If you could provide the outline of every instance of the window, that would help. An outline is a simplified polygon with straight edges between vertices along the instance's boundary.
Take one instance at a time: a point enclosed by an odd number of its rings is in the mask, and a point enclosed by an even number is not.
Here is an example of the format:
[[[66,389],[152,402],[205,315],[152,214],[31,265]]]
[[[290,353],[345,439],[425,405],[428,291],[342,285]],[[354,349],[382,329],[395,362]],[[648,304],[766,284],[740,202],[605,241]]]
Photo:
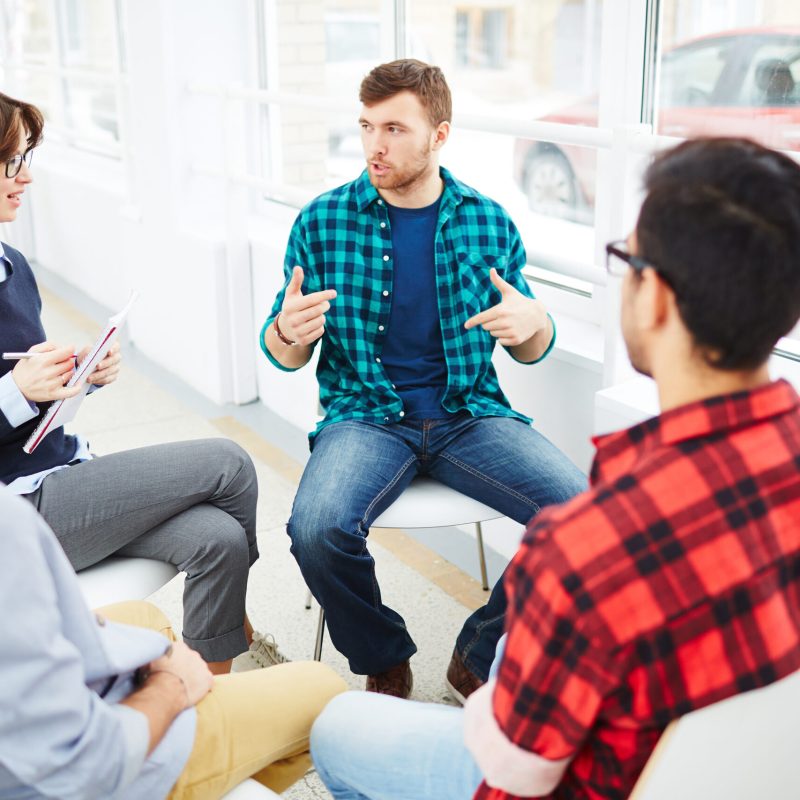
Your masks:
[[[121,59],[118,22],[120,0],[29,0],[25,3],[7,3],[0,32],[6,56],[2,62],[6,90],[40,106],[46,117],[50,134],[77,147],[105,155],[121,156],[118,106]]]
[[[800,154],[800,4],[778,2],[744,3],[733,0],[661,0],[662,26],[659,105],[656,116],[656,132],[677,136],[724,135],[749,137],[767,146]],[[790,336],[800,341],[799,326]]]
[[[773,148],[800,151],[800,6],[793,3],[743,3],[732,0],[662,0],[662,28],[661,89],[656,124],[657,132],[675,136],[722,135],[747,136]]]

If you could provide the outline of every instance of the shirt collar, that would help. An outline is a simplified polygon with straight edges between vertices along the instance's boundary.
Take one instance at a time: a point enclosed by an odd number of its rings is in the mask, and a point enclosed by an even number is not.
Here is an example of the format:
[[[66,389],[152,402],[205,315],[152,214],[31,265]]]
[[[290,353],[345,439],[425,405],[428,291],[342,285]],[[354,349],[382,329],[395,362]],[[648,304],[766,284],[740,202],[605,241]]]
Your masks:
[[[13,266],[11,261],[5,253],[4,251],[2,242],[0,242],[0,267],[0,283],[4,282],[13,271]]]
[[[441,197],[440,209],[449,204],[458,205],[465,197],[473,198],[478,196],[475,190],[458,180],[444,167],[440,167],[440,175],[444,183],[444,188]],[[370,205],[380,199],[380,195],[369,179],[368,171],[365,169],[354,184],[356,204],[359,212],[363,211]]]
[[[753,390],[718,396],[679,407],[625,430],[592,438],[597,450],[591,474],[592,483],[601,480],[614,480],[632,469],[643,456],[661,446],[669,446],[712,435],[718,435],[800,409],[800,399],[792,386],[786,380],[779,380]]]

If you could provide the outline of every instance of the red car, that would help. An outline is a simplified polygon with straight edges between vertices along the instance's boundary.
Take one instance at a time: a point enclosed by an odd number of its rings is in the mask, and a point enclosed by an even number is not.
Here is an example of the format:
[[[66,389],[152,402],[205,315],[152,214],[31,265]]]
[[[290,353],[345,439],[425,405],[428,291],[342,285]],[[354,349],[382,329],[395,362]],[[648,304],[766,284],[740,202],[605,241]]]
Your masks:
[[[692,40],[664,54],[661,65],[657,128],[659,134],[683,137],[710,135],[746,136],[775,149],[800,151],[800,28],[764,28],[724,32]],[[596,153],[593,149],[559,145],[519,138],[515,143],[514,162],[514,179],[527,196],[532,211],[591,223],[594,204]],[[597,125],[597,99],[593,98],[541,118],[546,121],[585,125]]]

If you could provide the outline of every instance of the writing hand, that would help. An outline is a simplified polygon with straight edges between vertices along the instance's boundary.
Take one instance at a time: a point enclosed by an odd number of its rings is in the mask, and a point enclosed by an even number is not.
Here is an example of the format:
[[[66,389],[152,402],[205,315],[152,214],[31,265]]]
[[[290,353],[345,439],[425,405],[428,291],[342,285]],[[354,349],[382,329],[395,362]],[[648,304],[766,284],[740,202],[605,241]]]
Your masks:
[[[500,292],[502,300],[498,304],[466,320],[465,328],[469,329],[479,325],[497,339],[501,345],[512,347],[527,341],[538,332],[547,326],[547,315],[544,305],[541,301],[527,297],[501,278],[494,268],[490,272],[490,277],[493,284]]]
[[[64,386],[74,373],[75,366],[73,347],[58,347],[54,343],[47,341],[30,347],[28,352],[37,353],[33,357],[20,360],[12,371],[12,376],[19,390],[28,401],[35,403],[66,399],[77,395],[81,388],[81,384],[68,388]]]
[[[304,295],[301,290],[304,277],[303,269],[295,265],[291,279],[286,289],[280,316],[279,327],[284,336],[299,345],[311,345],[324,334],[325,314],[330,308],[330,303],[337,295],[336,290],[324,290]]]

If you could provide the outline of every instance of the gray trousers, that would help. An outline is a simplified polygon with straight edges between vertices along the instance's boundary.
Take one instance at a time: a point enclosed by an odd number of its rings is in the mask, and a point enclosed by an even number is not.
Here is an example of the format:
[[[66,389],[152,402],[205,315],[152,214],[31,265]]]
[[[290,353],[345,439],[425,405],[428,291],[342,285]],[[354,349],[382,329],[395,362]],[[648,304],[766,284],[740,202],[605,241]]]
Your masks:
[[[249,569],[258,557],[256,534],[257,477],[251,459],[243,449],[227,439],[207,439],[146,447],[104,456],[63,469],[46,477],[37,491],[26,496],[52,528],[74,568],[80,571],[112,554],[153,558],[167,562],[185,573],[183,639],[208,661],[224,661],[248,649],[244,632],[245,600]]]

